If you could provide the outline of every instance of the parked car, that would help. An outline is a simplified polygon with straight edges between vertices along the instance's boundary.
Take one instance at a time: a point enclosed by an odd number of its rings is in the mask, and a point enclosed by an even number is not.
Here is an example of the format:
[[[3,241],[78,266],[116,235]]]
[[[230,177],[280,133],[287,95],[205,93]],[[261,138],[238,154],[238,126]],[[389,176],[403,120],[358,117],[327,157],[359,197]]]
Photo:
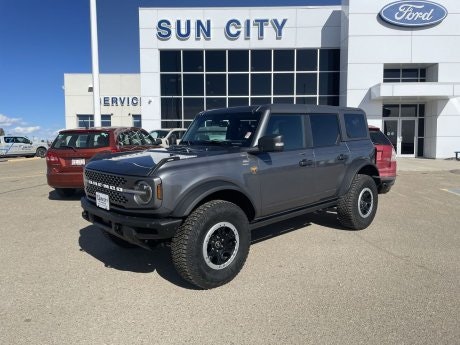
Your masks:
[[[182,128],[175,128],[171,129],[160,129],[151,131],[150,134],[154,139],[161,139],[161,145],[164,147],[169,147],[170,145],[174,145],[179,144],[182,138],[186,131],[186,129]]]
[[[394,184],[396,179],[397,164],[396,159],[396,152],[391,142],[387,136],[377,127],[373,126],[369,126],[369,131],[371,139],[374,144],[376,148],[376,163],[382,183],[379,187],[379,193],[383,194],[388,192]]]
[[[19,156],[32,157],[36,156],[39,157],[45,157],[48,147],[48,145],[44,142],[33,142],[26,137],[22,136],[0,136],[0,157],[15,157]]]
[[[140,128],[128,127],[112,127],[108,128],[74,129],[61,130],[52,144],[46,155],[47,169],[47,178],[48,184],[56,190],[59,195],[63,197],[70,196],[78,189],[84,188],[83,177],[83,168],[87,162],[95,156],[110,153],[150,149],[159,147],[159,142],[151,137],[148,132]]]
[[[104,235],[119,246],[128,247],[135,245],[149,249],[159,244],[170,244],[173,264],[184,279],[201,288],[208,289],[222,285],[233,279],[243,266],[248,254],[251,241],[251,230],[306,213],[336,207],[337,216],[342,226],[356,230],[364,229],[372,223],[378,207],[378,187],[381,183],[375,161],[375,147],[369,137],[366,115],[361,109],[353,108],[291,104],[274,104],[262,106],[238,107],[205,111],[196,116],[179,145],[160,150],[151,150],[136,154],[119,154],[92,161],[85,167],[85,197],[81,199],[84,218],[103,231]]]

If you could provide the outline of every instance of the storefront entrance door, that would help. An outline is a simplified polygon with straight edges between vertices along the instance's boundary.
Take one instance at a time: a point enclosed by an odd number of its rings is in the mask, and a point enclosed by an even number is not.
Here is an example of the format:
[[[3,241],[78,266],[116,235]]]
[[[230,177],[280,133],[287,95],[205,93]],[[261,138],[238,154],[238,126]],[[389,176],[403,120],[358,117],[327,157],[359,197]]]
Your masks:
[[[397,155],[400,156],[415,157],[416,153],[415,146],[416,140],[415,136],[417,132],[416,129],[417,123],[416,119],[398,118],[400,119],[384,119],[384,132],[390,140],[395,148]]]

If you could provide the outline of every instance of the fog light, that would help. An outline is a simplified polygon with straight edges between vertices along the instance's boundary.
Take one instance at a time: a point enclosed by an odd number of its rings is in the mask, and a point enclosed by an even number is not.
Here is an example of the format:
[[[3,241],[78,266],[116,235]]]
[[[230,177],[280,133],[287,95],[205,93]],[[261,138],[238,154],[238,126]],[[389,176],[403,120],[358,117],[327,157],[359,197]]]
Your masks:
[[[149,203],[151,201],[152,197],[152,189],[150,185],[146,182],[145,181],[141,181],[136,184],[134,189],[136,192],[134,196],[134,199],[137,204],[141,205],[145,205]]]

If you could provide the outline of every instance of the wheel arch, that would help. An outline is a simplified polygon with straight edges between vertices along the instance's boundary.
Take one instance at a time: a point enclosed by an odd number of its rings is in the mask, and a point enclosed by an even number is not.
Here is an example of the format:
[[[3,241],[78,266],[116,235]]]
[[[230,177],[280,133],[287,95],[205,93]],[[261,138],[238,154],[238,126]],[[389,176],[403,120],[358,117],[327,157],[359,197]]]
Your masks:
[[[253,203],[249,197],[235,184],[225,181],[211,181],[213,182],[208,182],[195,187],[184,195],[178,203],[175,208],[173,215],[174,216],[182,217],[187,216],[195,209],[206,202],[213,200],[222,200],[234,203],[235,205],[239,206],[246,215],[249,221],[255,218],[255,208]]]
[[[351,186],[354,176],[358,174],[368,175],[373,179],[377,187],[380,185],[381,181],[377,167],[372,163],[365,159],[361,159],[353,162],[350,166],[347,171],[342,184],[339,192],[339,196],[344,195],[348,191]]]

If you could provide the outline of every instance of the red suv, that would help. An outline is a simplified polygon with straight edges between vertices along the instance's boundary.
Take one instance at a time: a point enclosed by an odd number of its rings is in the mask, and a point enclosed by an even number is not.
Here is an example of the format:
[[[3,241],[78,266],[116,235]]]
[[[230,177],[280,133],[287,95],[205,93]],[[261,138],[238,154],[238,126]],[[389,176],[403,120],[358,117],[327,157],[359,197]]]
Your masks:
[[[382,183],[379,189],[379,193],[387,193],[395,183],[396,177],[397,166],[396,157],[396,153],[393,146],[391,142],[385,134],[381,132],[379,128],[373,126],[369,126],[370,137],[376,148],[376,163],[381,179]]]
[[[66,197],[70,196],[78,189],[84,188],[83,175],[83,169],[86,163],[96,154],[111,153],[126,151],[142,150],[160,147],[157,140],[152,138],[147,131],[139,128],[129,127],[101,127],[103,128],[79,129],[70,129],[60,131],[58,135],[48,150],[46,155],[47,169],[47,181],[49,185],[54,188],[61,197]]]

